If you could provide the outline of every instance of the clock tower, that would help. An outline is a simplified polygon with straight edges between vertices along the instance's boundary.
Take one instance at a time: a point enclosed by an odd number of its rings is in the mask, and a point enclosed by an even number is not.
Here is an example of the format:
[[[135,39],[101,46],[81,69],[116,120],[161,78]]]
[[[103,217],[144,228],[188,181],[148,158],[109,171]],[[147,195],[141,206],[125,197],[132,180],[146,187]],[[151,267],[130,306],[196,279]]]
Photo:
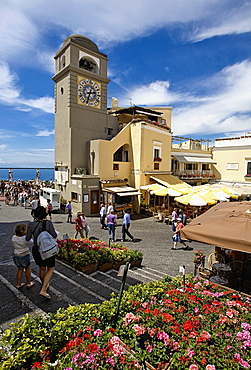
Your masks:
[[[55,56],[56,72],[53,78],[55,85],[55,175],[56,187],[61,190],[63,198],[68,199],[74,199],[76,196],[76,202],[83,204],[84,193],[78,189],[88,189],[89,184],[93,188],[99,185],[98,176],[92,176],[90,166],[90,141],[97,139],[107,139],[108,131],[117,129],[115,125],[116,121],[108,120],[107,109],[107,87],[109,80],[107,77],[107,57],[104,53],[100,52],[96,44],[88,38],[81,35],[72,35],[65,40],[62,46]],[[78,210],[84,210],[88,213],[90,212],[82,207]],[[77,184],[77,189],[74,189],[75,184]],[[82,182],[78,182],[80,177]]]

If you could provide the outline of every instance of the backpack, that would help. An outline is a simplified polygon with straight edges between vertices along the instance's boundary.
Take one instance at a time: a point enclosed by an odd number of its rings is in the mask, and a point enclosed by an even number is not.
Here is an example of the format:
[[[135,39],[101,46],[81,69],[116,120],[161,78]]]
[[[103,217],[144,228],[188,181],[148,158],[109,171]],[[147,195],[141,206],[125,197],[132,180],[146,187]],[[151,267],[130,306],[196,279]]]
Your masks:
[[[57,241],[53,238],[51,234],[45,230],[45,221],[43,221],[43,227],[42,232],[38,235],[37,240],[38,249],[42,260],[49,258],[56,255],[58,252],[58,248]]]
[[[52,204],[49,203],[48,206],[48,210],[51,211],[53,210]]]

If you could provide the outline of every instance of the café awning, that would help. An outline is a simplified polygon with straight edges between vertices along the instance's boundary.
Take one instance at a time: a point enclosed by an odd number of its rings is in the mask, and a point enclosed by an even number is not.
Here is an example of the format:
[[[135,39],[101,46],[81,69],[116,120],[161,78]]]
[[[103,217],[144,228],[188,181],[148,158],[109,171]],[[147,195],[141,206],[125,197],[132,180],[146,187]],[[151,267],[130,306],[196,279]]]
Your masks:
[[[123,186],[117,187],[119,186],[115,186],[113,187],[107,187],[102,189],[102,191],[108,192],[111,193],[115,193],[119,195],[120,196],[126,196],[141,195],[141,193],[135,188],[127,186]]]
[[[205,163],[218,164],[213,159],[209,157],[205,157],[189,156],[174,155],[172,156],[180,162],[183,163]]]
[[[152,179],[165,186],[168,187],[175,185],[182,184],[183,184],[185,188],[185,186],[189,186],[187,184],[178,178],[170,174],[153,174],[155,175],[150,175],[151,179]]]

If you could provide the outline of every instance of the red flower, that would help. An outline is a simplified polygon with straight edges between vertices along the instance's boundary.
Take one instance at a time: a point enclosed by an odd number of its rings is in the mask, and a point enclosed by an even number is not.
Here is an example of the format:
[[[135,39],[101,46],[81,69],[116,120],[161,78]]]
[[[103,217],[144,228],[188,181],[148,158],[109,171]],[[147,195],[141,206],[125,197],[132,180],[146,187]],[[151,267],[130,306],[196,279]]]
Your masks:
[[[34,364],[33,362],[31,369],[42,369],[43,363],[41,362],[35,362]]]

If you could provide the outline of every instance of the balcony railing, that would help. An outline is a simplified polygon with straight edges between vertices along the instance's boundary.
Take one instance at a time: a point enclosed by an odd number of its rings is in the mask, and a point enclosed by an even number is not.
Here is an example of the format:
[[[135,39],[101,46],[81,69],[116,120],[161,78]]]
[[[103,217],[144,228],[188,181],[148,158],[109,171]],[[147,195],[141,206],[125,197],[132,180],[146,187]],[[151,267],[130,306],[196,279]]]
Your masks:
[[[209,178],[214,178],[213,171],[211,170],[203,170],[199,171],[191,170],[182,170],[184,171],[177,170],[173,170],[172,173],[173,175],[178,177],[182,179],[192,179]]]

